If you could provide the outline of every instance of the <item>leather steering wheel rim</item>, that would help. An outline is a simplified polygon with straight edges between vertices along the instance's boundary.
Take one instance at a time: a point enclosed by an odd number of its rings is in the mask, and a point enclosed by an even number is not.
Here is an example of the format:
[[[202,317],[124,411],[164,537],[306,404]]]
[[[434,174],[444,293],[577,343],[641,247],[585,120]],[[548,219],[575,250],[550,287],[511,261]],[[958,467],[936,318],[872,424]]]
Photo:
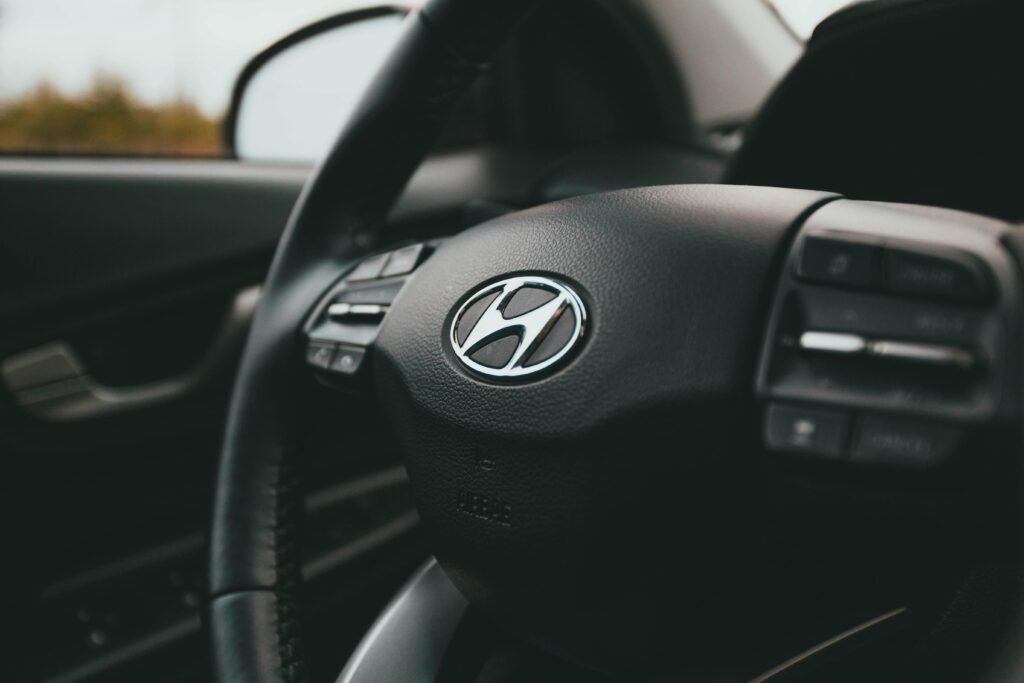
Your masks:
[[[384,216],[424,157],[447,118],[448,111],[482,71],[505,38],[536,2],[497,3],[474,0],[437,0],[409,17],[401,40],[336,143],[305,188],[291,216],[274,258],[253,323],[233,394],[219,470],[212,522],[209,619],[215,671],[219,680],[288,683],[304,680],[303,650],[299,632],[295,591],[301,579],[295,524],[301,500],[291,476],[292,440],[301,426],[303,408],[300,378],[295,357],[295,335],[309,306],[338,273],[374,245]]]
[[[304,377],[296,350],[296,335],[311,306],[346,267],[378,244],[384,216],[429,149],[453,105],[482,71],[502,41],[537,2],[494,3],[477,0],[436,0],[409,17],[402,40],[332,150],[308,183],[291,217],[276,254],[251,331],[235,387],[221,460],[212,526],[209,618],[217,680],[287,683],[304,680],[303,652],[296,597],[301,575],[296,525],[302,498],[292,477],[295,438],[302,428],[306,404],[301,400]],[[990,681],[1024,679],[1024,628],[1016,623]]]

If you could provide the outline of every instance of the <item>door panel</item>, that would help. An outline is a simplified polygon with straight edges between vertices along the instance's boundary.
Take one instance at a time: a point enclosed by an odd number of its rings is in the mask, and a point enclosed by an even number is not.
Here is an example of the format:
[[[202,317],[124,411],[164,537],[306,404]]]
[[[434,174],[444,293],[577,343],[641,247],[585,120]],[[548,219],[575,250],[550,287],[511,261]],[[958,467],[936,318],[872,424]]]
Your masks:
[[[0,206],[3,212],[3,241],[12,248],[0,250],[0,316],[42,314],[73,302],[117,293],[116,289],[140,283],[179,281],[186,288],[195,271],[213,271],[228,263],[254,259],[266,263],[309,169],[248,167],[234,162],[8,160],[0,163]]]
[[[0,159],[0,450],[5,476],[0,479],[0,529],[10,561],[0,564],[0,610],[15,617],[15,637],[0,646],[16,680],[202,680],[208,671],[198,600],[205,574],[204,538],[223,424],[247,323],[281,231],[310,169],[252,165],[231,161]],[[426,554],[407,485],[389,429],[370,406],[323,391],[302,446],[307,490],[306,563],[311,669],[329,681],[383,604]],[[569,155],[502,149],[466,149],[435,155],[418,170],[384,227],[391,241],[449,234],[495,215],[550,199],[638,184],[715,181],[722,165],[706,156],[677,149],[616,147]],[[339,432],[339,415],[360,428]]]
[[[260,167],[225,161],[134,161],[14,159],[0,161],[0,204],[3,214],[0,257],[0,447],[6,474],[0,483],[0,526],[11,561],[0,567],[0,610],[17,618],[16,638],[2,646],[15,680],[204,680],[209,668],[200,628],[205,576],[205,528],[227,402],[252,311],[275,246],[309,169]],[[312,494],[307,529],[313,605],[334,604],[330,612],[310,610],[327,631],[361,633],[397,585],[424,556],[403,470],[396,468],[396,450],[383,439],[355,439],[360,457],[337,458],[335,435],[313,435],[306,446]],[[334,398],[334,410],[360,410]],[[331,649],[349,647],[342,638]]]

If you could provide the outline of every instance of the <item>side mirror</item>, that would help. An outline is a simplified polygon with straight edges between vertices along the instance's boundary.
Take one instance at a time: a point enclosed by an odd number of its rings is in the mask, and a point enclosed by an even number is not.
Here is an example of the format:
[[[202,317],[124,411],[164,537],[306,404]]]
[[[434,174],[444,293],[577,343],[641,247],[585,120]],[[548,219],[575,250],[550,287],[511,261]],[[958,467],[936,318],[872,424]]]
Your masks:
[[[327,152],[399,36],[401,24],[411,9],[398,6],[378,6],[337,14],[304,27],[282,38],[251,59],[236,81],[224,125],[225,145],[236,158],[258,161],[315,162]]]

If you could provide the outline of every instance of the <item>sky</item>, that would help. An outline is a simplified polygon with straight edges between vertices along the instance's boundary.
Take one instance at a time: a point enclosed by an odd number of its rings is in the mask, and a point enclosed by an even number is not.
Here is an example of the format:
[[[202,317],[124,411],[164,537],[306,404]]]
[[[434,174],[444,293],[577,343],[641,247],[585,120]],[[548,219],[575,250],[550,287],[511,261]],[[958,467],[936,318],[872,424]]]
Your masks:
[[[180,98],[194,101],[205,113],[215,116],[224,113],[235,77],[252,55],[285,34],[317,19],[355,7],[374,3],[370,0],[0,0],[0,102],[15,98],[45,81],[70,94],[86,90],[98,74],[120,76],[142,100],[154,104]],[[808,35],[818,20],[850,0],[769,0],[799,34]]]
[[[87,89],[97,74],[121,76],[141,100],[154,104],[182,97],[196,102],[205,113],[216,116],[225,112],[234,79],[249,58],[276,39],[304,25],[346,9],[371,4],[366,0],[0,0],[0,101],[15,98],[45,81],[70,94]]]

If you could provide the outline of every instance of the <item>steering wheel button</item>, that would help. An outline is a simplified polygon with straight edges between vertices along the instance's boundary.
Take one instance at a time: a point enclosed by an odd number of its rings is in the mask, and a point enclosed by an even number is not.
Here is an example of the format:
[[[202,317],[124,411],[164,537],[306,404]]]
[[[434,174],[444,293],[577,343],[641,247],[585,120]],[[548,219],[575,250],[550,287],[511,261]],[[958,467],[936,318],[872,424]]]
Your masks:
[[[332,360],[329,366],[330,371],[339,374],[352,376],[356,374],[360,369],[366,356],[366,350],[361,348],[347,347],[338,347]]]
[[[369,257],[365,259],[350,273],[346,279],[350,282],[375,279],[380,277],[390,255],[389,253],[385,253]]]
[[[321,369],[328,369],[334,359],[335,353],[335,347],[330,344],[312,342],[307,346],[306,355],[306,360],[309,365]]]
[[[424,251],[424,244],[417,244],[398,249],[391,253],[391,257],[381,273],[381,277],[388,277],[406,274],[414,270],[419,263]]]
[[[798,276],[803,279],[824,284],[861,288],[878,288],[882,286],[881,247],[868,243],[837,239],[815,235],[805,238],[798,268]]]
[[[960,301],[975,301],[983,299],[990,293],[989,281],[981,267],[970,255],[953,251],[940,255],[923,254],[900,249],[889,249],[886,253],[889,289],[896,293],[925,296]]]
[[[838,458],[842,456],[851,424],[851,417],[843,411],[789,405],[771,404],[767,411],[765,423],[764,436],[767,446],[774,450],[808,453]]]
[[[960,445],[961,430],[947,426],[885,418],[866,417],[861,420],[852,451],[852,460],[861,463],[923,468],[937,465],[949,459]]]

